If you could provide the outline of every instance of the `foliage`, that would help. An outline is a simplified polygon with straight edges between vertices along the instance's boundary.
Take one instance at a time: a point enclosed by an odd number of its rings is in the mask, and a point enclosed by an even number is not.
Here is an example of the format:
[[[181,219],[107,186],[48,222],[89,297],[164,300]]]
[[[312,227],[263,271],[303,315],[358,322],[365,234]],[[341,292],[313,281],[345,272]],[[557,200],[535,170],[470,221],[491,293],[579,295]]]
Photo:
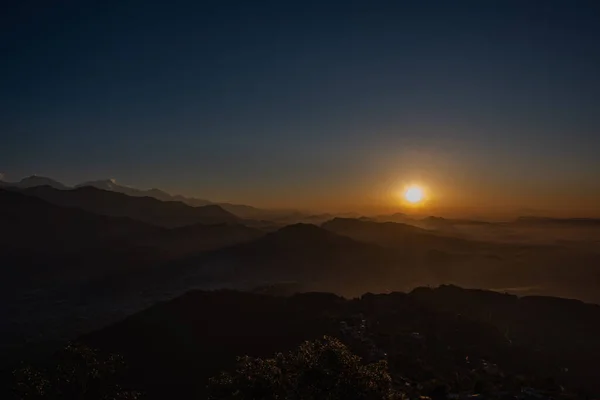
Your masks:
[[[211,399],[279,399],[284,400],[309,399],[397,399],[402,397],[393,390],[392,383],[385,360],[369,364],[362,364],[361,358],[351,353],[345,345],[337,339],[325,336],[322,340],[305,342],[295,350],[285,354],[279,353],[270,359],[253,358],[248,356],[239,358],[235,372],[224,372],[209,381],[209,394]]]
[[[118,375],[124,370],[125,365],[121,357],[116,355],[109,355],[105,357],[101,357],[98,352],[84,345],[70,344],[57,356],[58,360],[50,367],[38,369],[28,365],[14,371],[15,388],[16,399],[72,399],[133,400],[139,398],[139,393],[123,390],[117,382]]]

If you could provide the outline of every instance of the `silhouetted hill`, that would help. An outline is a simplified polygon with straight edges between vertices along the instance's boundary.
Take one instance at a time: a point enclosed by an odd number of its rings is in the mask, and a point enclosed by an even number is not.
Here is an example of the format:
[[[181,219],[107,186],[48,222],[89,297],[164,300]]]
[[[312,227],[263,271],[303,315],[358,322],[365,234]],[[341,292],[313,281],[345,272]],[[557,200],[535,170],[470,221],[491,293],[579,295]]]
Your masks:
[[[336,331],[336,325],[320,316],[320,310],[300,302],[295,306],[286,299],[276,300],[272,297],[226,291],[213,293],[207,292],[191,292],[170,302],[158,304],[115,325],[88,336],[85,340],[95,347],[120,351],[129,361],[132,374],[130,379],[153,392],[149,398],[180,397],[186,398],[195,397],[202,398],[207,378],[230,366],[237,356],[246,354],[259,355],[268,355],[294,347],[304,339],[320,337],[323,333]]]
[[[160,249],[163,257],[172,258],[180,258],[185,256],[232,246],[237,244],[251,241],[259,238],[265,235],[264,231],[238,224],[194,224],[166,230],[157,235],[147,236],[136,241],[136,243],[155,248]]]
[[[503,392],[516,394],[532,386],[533,397],[549,398],[572,389],[577,399],[600,394],[600,386],[596,378],[600,373],[600,368],[596,362],[600,340],[600,307],[556,298],[521,298],[484,291],[466,290],[455,287],[442,287],[438,289],[421,288],[410,293],[366,294],[359,299],[347,300],[327,293],[308,293],[284,297],[227,291],[192,292],[169,302],[159,304],[83,338],[84,342],[103,351],[122,354],[131,367],[127,382],[144,391],[150,399],[202,397],[209,377],[217,375],[221,370],[232,368],[237,356],[245,355],[266,357],[295,348],[300,342],[328,335],[337,337],[367,360],[386,359],[395,382],[413,398],[432,392],[444,385],[450,393],[487,393],[486,398],[501,398]]]
[[[324,229],[362,241],[381,245],[404,256],[407,263],[420,273],[405,278],[413,285],[453,283],[464,286],[491,289],[503,288],[514,293],[548,294],[583,299],[598,303],[597,284],[599,254],[587,248],[582,248],[543,244],[507,243],[477,240],[477,235],[473,234],[473,238],[465,239],[400,223],[380,223],[350,219],[336,219],[322,225]]]
[[[364,220],[344,218],[336,218],[321,225],[324,229],[365,242],[376,243],[383,246],[396,248],[406,251],[418,251],[432,250],[455,251],[472,250],[476,243],[452,237],[438,235],[433,232],[407,224],[392,222],[375,222]]]
[[[23,189],[40,186],[49,186],[61,190],[65,190],[69,188],[69,187],[57,181],[50,178],[33,175],[25,178],[18,182],[10,182],[0,181],[0,187],[6,187]]]
[[[254,220],[276,220],[282,217],[286,217],[294,211],[278,210],[274,210],[264,209],[246,205],[240,204],[236,204],[219,202],[214,204],[217,204],[227,211],[241,218],[249,219]]]
[[[208,200],[191,197],[187,197],[180,195],[172,195],[164,191],[155,188],[147,190],[139,189],[117,184],[116,180],[112,179],[106,179],[104,180],[90,181],[76,185],[76,188],[83,187],[93,187],[103,190],[116,192],[135,197],[152,197],[162,201],[174,201],[181,202],[193,207],[201,207],[209,205],[216,205],[240,218],[261,220],[270,218],[279,214],[275,211],[265,210],[250,206],[238,204],[224,203],[216,203]]]
[[[341,236],[311,224],[296,224],[282,228],[275,232],[271,232],[257,240],[221,250],[211,255],[211,263],[221,266],[221,271],[241,279],[248,279],[273,281],[288,280],[299,280],[313,284],[321,284],[325,287],[344,289],[348,292],[359,284],[386,285],[391,272],[395,268],[395,272],[403,271],[406,266],[402,266],[402,257],[387,249],[373,244],[360,242],[347,237]]]
[[[283,227],[276,232],[272,233],[265,237],[263,245],[279,245],[294,246],[298,245],[303,246],[315,246],[328,247],[332,246],[339,247],[345,247],[354,243],[354,241],[323,229],[313,224],[299,223]]]
[[[221,223],[235,223],[239,221],[237,217],[216,205],[211,205],[200,207],[192,207],[180,202],[171,201],[167,202],[161,201],[151,197],[135,197],[116,192],[103,190],[88,186],[70,190],[57,190],[47,186],[39,186],[23,190],[23,193],[41,198],[51,203],[65,207],[79,208],[91,212],[104,215],[123,217],[127,217],[156,225],[167,227],[175,227],[200,223],[210,224]]]
[[[88,280],[94,278],[98,273],[138,271],[142,268],[225,247],[254,240],[264,235],[263,231],[237,224],[197,224],[170,229],[160,227],[129,218],[101,215],[74,207],[63,207],[17,191],[0,189],[0,250],[7,265],[3,286],[12,287],[17,280],[30,288],[48,279],[45,285],[61,285],[71,281],[81,279]],[[94,203],[84,203],[90,209],[90,204],[105,207],[112,205],[109,201],[101,205],[103,197],[97,197],[97,193],[137,200],[146,200],[90,188],[60,191],[47,187],[38,187],[24,191],[62,196],[53,199],[68,205],[81,204],[82,197],[75,197],[76,203],[72,203],[70,198],[61,195],[91,194]],[[152,203],[161,201],[150,199]]]
[[[163,229],[127,218],[112,217],[94,214],[79,209],[59,207],[35,197],[25,195],[19,192],[0,190],[0,248],[3,264],[3,277],[0,283],[2,297],[14,294],[21,296],[29,290],[42,287],[58,288],[71,283],[91,279],[112,272],[139,267],[146,264],[158,262],[155,249],[145,249],[133,242],[134,238],[159,236]],[[17,310],[19,303],[12,297],[10,302]]]
[[[0,286],[0,365],[38,345],[51,347],[55,341],[65,340],[91,328],[95,328],[162,298],[176,296],[193,285],[171,264],[182,258],[257,239],[263,235],[262,231],[237,224],[192,225],[170,229],[127,218],[101,215],[77,208],[57,206],[34,196],[27,195],[14,189],[8,190],[0,189],[0,253],[2,269]],[[36,189],[54,191],[54,189],[41,187]]]
[[[21,249],[29,251],[57,251],[62,252],[86,246],[95,246],[107,240],[120,239],[156,233],[160,229],[153,226],[127,218],[117,218],[94,214],[79,209],[59,207],[36,197],[29,196],[22,193],[0,189],[0,243],[5,248]],[[54,189],[48,187],[48,190],[60,192]]]
[[[208,205],[213,203],[207,200],[186,198],[182,196],[173,196],[161,190],[155,188],[147,190],[139,189],[117,184],[116,180],[112,179],[89,181],[76,185],[75,188],[88,187],[94,187],[98,189],[126,194],[126,195],[136,197],[152,197],[162,201],[180,201],[195,207]]]
[[[406,214],[402,213],[393,213],[395,214],[385,215],[378,215],[374,217],[375,220],[381,222],[391,222],[406,223],[413,220],[414,219],[410,217]]]
[[[442,230],[440,231],[451,232],[458,226],[481,226],[485,227],[493,225],[492,223],[485,221],[466,219],[455,219],[432,216],[430,216],[414,222],[416,224],[427,229]]]
[[[542,363],[536,368],[548,374],[552,373],[578,385],[595,388],[597,394],[600,389],[600,384],[593,382],[595,376],[600,376],[600,368],[595,361],[600,354],[600,306],[596,304],[589,304],[576,300],[542,296],[527,296],[520,298],[510,295],[480,290],[467,290],[454,286],[442,286],[436,289],[424,288],[415,289],[410,295],[420,302],[436,309],[487,322],[497,328],[511,345],[529,349],[534,352],[542,354],[548,363]]]
[[[366,291],[404,290],[418,285],[451,283],[471,287],[502,289],[517,293],[552,294],[597,301],[595,281],[588,278],[596,276],[597,254],[553,246],[529,246],[473,241],[446,236],[405,224],[383,223],[352,219],[334,219],[320,227],[308,224],[291,225],[242,244],[220,249],[210,254],[192,255],[181,261],[182,267],[201,271],[213,279],[227,282],[238,281],[268,282],[294,281],[314,289],[331,291],[346,295],[352,295]],[[565,268],[568,262],[573,262],[573,266]]]
[[[399,234],[403,236],[419,233],[427,233],[426,230],[408,224],[392,222],[378,222],[361,219],[351,218],[341,218],[337,217],[328,221],[327,221],[321,225],[322,228],[335,232],[356,232],[361,230],[376,229],[383,230],[384,234],[388,232],[385,230],[394,230],[394,234]]]
[[[0,246],[6,250],[10,248],[14,252],[18,251],[56,253],[71,253],[89,248],[98,248],[102,246],[117,246],[132,245],[161,250],[173,256],[182,256],[186,254],[212,250],[259,238],[264,235],[263,231],[238,224],[194,224],[171,229],[162,228],[126,217],[116,217],[97,214],[74,207],[63,207],[48,202],[40,198],[16,191],[0,189],[0,216],[3,222],[0,226]],[[51,188],[35,188],[35,192],[53,193]]]
[[[584,227],[588,226],[593,227],[600,227],[600,219],[594,218],[551,218],[547,217],[527,216],[523,216],[518,218],[515,222],[516,224],[529,225],[546,225],[569,226],[580,226]]]
[[[252,220],[284,220],[288,222],[295,222],[306,216],[294,210],[275,210],[263,209],[246,205],[223,202],[219,203],[203,199],[178,195],[172,195],[162,190],[154,188],[145,190],[118,184],[115,179],[104,179],[102,180],[88,181],[74,186],[74,188],[93,187],[97,189],[125,194],[134,197],[150,197],[167,202],[181,202],[193,207],[201,207],[209,205],[216,205],[240,218]],[[35,176],[31,176],[18,182],[10,182],[0,181],[0,187],[24,189],[42,186],[49,186],[59,190],[74,189],[53,179]]]

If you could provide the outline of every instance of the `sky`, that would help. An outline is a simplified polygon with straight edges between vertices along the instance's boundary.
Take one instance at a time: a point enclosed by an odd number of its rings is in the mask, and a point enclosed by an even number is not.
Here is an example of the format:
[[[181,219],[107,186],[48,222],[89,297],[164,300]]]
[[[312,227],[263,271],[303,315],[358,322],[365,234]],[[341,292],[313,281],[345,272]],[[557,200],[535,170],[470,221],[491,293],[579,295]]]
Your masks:
[[[600,2],[571,0],[433,1],[179,1],[55,1],[9,0],[0,16],[0,171],[9,181],[33,174],[50,176],[68,184],[107,177],[140,188],[157,187],[174,193],[268,207],[306,207],[333,210],[402,210],[399,194],[406,185],[416,183],[426,188],[428,208],[438,211],[465,210],[535,209],[574,214],[600,214]]]

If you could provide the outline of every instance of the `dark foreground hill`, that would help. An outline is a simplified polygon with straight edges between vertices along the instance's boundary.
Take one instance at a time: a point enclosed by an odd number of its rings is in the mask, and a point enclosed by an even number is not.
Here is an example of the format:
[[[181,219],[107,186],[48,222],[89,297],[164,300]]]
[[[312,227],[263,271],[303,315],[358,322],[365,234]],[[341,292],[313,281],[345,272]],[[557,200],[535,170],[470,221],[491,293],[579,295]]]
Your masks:
[[[575,393],[573,399],[600,395],[598,356],[600,352],[600,306],[556,298],[528,297],[522,298],[490,292],[445,286],[437,289],[420,288],[410,293],[367,294],[358,299],[350,300],[324,293],[305,293],[287,297],[227,291],[207,292],[191,292],[170,302],[158,304],[123,321],[84,337],[83,342],[104,352],[115,352],[124,356],[130,366],[126,384],[144,391],[149,399],[178,398],[203,398],[209,378],[224,369],[232,369],[236,356],[245,355],[265,357],[294,348],[304,340],[311,340],[326,335],[336,336],[367,361],[386,359],[395,384],[410,394],[432,394],[442,387],[450,393],[489,393],[479,398],[513,398],[500,395],[532,393],[548,399],[553,394]]]

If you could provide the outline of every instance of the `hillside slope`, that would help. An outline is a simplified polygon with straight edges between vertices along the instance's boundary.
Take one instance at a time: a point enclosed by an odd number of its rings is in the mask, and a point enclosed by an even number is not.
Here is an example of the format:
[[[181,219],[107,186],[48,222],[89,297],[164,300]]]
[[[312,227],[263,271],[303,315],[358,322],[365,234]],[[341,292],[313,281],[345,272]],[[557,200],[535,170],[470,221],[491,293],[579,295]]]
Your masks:
[[[408,294],[364,295],[360,299],[348,300],[329,294],[310,293],[279,297],[227,291],[191,292],[170,302],[159,304],[111,326],[83,338],[84,342],[107,351],[122,353],[131,364],[130,383],[142,389],[152,398],[202,396],[208,378],[233,365],[236,356],[247,355],[264,357],[293,348],[304,340],[311,340],[326,334],[338,337],[366,360],[386,358],[396,382],[406,391],[428,395],[442,384],[451,392],[507,391],[520,394],[522,388],[534,386],[542,391],[561,393],[560,386],[578,392],[578,396],[600,394],[600,386],[595,378],[600,372],[595,359],[600,341],[600,307],[554,298],[520,298],[490,292],[465,290],[455,287],[442,287],[438,289],[420,289]],[[502,321],[470,312],[469,304],[484,311],[491,300],[490,312],[503,309]],[[548,336],[546,322],[561,326],[560,334]],[[509,339],[499,324],[510,322],[514,328]],[[532,313],[524,320],[523,315],[541,309],[552,311],[553,315]],[[573,323],[572,311],[576,313],[578,324]],[[572,344],[579,341],[585,344],[585,348]],[[532,346],[530,340],[539,341],[540,345]]]

